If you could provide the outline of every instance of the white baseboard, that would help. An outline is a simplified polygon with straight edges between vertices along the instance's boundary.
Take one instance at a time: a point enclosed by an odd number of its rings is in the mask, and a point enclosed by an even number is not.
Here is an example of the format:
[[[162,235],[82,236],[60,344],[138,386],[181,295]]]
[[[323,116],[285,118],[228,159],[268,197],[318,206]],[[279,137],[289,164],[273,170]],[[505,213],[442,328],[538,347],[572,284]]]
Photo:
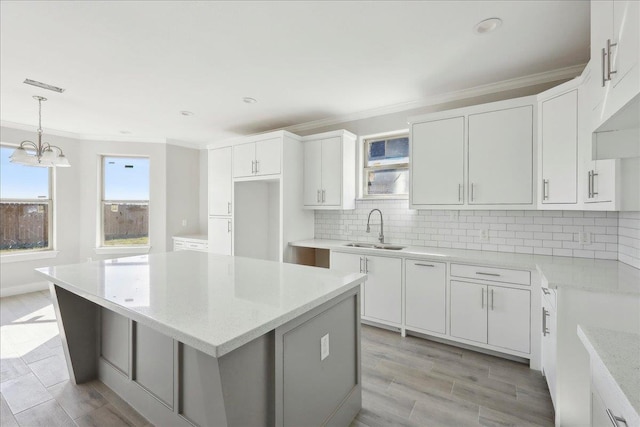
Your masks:
[[[5,287],[0,288],[0,297],[5,297],[45,290],[49,289],[49,282],[45,281],[40,282],[34,282],[17,286]]]

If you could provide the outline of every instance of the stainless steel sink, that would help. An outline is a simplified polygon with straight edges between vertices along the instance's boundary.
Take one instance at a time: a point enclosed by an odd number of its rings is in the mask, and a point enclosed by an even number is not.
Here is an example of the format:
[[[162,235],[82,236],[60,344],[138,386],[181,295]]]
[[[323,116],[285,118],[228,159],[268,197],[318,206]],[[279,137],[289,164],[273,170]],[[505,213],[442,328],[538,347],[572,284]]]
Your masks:
[[[401,250],[405,248],[405,246],[401,246],[388,244],[383,244],[377,243],[379,244],[369,243],[357,243],[353,242],[351,243],[345,244],[345,246],[352,247],[366,248],[375,249],[398,250]]]

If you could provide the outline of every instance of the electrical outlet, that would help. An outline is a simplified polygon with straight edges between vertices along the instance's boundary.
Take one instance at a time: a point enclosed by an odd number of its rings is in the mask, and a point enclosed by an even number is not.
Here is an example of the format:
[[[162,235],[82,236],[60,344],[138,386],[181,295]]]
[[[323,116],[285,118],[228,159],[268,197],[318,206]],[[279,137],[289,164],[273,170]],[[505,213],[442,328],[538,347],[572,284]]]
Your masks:
[[[479,230],[479,237],[481,242],[489,242],[489,230],[485,228],[486,229],[483,229]]]
[[[321,347],[321,361],[325,359],[329,356],[329,334],[325,334],[321,339],[321,343],[320,341]]]
[[[591,233],[589,232],[579,232],[578,235],[578,240],[579,244],[586,245],[588,245],[592,243],[591,238]]]
[[[187,226],[187,221],[188,220],[184,219],[182,221],[182,226],[185,227]]]

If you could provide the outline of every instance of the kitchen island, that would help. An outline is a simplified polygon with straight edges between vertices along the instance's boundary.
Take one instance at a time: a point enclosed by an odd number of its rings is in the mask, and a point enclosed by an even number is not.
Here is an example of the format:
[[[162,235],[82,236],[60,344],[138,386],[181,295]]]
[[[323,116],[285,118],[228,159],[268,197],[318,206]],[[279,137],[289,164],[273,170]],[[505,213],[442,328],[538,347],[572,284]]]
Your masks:
[[[367,276],[360,274],[342,274],[325,269],[189,251],[180,251],[37,269],[49,280],[70,378],[79,384],[98,378],[122,397],[155,425],[188,426],[247,425],[348,425],[361,406],[359,286]]]

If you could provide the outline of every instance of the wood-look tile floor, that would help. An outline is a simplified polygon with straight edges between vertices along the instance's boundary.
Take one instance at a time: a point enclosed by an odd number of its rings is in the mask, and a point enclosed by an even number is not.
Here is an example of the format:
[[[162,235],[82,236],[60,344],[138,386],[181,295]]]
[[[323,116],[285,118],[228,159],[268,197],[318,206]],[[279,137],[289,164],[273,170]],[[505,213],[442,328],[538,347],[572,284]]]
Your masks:
[[[553,425],[553,411],[546,383],[539,372],[529,370],[526,365],[414,337],[403,338],[397,333],[367,326],[362,327],[363,408],[352,425],[373,427],[396,425],[423,426],[528,426]],[[121,398],[99,381],[76,386],[69,381],[52,304],[48,291],[4,298],[0,299],[0,426],[149,426],[148,422]]]

